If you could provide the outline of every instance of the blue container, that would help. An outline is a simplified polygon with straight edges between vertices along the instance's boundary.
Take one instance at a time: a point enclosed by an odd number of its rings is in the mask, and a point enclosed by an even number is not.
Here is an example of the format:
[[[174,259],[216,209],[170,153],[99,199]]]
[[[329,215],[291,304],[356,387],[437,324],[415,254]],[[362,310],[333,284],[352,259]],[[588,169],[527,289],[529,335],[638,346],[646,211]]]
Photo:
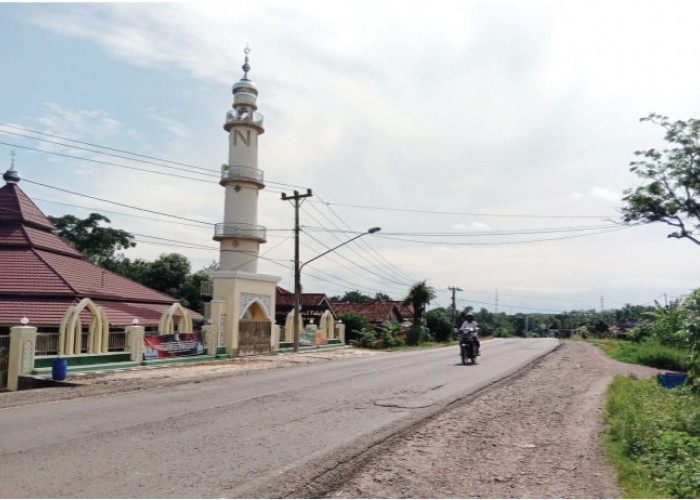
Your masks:
[[[672,388],[683,384],[687,378],[687,374],[683,373],[666,372],[662,374],[657,374],[657,380],[660,385],[665,388]]]
[[[66,378],[68,369],[67,360],[62,358],[55,358],[52,363],[52,376],[53,380],[61,381]]]

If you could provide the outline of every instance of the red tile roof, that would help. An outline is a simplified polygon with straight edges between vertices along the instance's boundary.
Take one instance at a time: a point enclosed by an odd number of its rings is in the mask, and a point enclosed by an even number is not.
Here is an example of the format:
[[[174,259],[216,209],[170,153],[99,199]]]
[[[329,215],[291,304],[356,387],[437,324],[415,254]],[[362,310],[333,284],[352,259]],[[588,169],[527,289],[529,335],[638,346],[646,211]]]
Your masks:
[[[16,184],[7,184],[0,189],[0,222],[19,222],[32,225],[44,229],[51,230],[55,228],[41,211],[26,195]]]
[[[58,327],[69,306],[79,304],[79,299],[61,298],[54,300],[38,297],[32,298],[0,299],[0,317],[3,323],[9,326],[19,325],[22,317],[27,317],[32,326],[43,327]],[[107,301],[95,299],[94,303],[104,309],[111,326],[122,327],[131,325],[134,318],[138,318],[140,326],[152,326],[157,325],[162,314],[169,308],[171,304],[163,304]],[[81,315],[81,321],[83,325],[88,325],[91,320],[91,314],[85,309]],[[175,323],[179,317],[175,315]]]
[[[302,293],[300,299],[301,306],[310,306],[308,307],[322,306],[330,303],[324,293]],[[280,287],[277,287],[276,294],[276,304],[278,305],[294,307],[294,293],[288,291]]]
[[[104,308],[112,326],[129,326],[136,317],[143,326],[157,325],[161,315],[176,299],[101,268],[83,259],[82,255],[51,232],[54,227],[45,216],[16,184],[8,184],[0,189],[0,326],[16,325],[21,317],[27,316],[34,325],[49,326],[58,326],[68,306],[76,304],[84,298],[89,298]],[[190,310],[191,317],[196,320],[201,319],[200,314]],[[82,318],[85,323],[90,322],[90,316],[87,312]]]
[[[397,305],[400,302],[388,301],[375,301],[367,303],[359,304],[360,303],[337,302],[332,302],[332,305],[337,315],[348,313],[361,313],[372,323],[380,323],[391,318],[393,313],[399,320],[408,319],[403,316],[400,309]]]

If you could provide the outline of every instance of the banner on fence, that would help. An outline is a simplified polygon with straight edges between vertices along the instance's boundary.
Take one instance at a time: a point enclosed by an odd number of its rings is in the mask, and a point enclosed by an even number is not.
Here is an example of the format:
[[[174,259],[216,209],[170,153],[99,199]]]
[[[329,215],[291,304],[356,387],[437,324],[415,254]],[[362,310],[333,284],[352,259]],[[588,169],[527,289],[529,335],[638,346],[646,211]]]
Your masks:
[[[148,335],[144,336],[144,351],[143,355],[144,359],[168,358],[170,357],[193,356],[203,354],[204,350],[201,333],[180,333],[178,334],[156,335]]]
[[[324,337],[324,333],[322,330],[318,330],[302,329],[300,332],[300,345],[312,346],[313,345],[324,345],[328,343],[327,338]]]

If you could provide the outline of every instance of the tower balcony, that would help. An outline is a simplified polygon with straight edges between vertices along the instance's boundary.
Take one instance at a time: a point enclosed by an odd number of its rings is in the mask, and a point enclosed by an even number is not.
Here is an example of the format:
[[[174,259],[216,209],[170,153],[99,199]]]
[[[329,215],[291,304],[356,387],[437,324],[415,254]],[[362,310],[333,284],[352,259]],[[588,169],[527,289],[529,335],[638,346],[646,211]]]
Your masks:
[[[215,232],[214,239],[219,240],[227,238],[236,238],[256,240],[262,243],[266,243],[266,229],[264,226],[241,223],[219,223],[215,225]]]
[[[247,181],[255,183],[260,187],[264,187],[264,172],[258,169],[246,166],[235,165],[231,166],[223,164],[221,168],[221,179],[220,184],[224,184],[230,181]]]
[[[256,111],[232,109],[226,113],[226,120],[224,128],[228,132],[236,124],[249,124],[258,128],[261,134],[264,130],[264,125],[263,127],[264,118],[262,114]]]

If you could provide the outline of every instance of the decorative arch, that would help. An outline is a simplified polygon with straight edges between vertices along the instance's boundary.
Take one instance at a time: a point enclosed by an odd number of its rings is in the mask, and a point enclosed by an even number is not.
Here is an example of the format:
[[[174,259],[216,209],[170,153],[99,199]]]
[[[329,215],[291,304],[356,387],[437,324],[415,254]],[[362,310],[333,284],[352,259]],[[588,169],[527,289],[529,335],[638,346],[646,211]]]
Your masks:
[[[183,306],[179,303],[173,303],[162,315],[159,322],[159,334],[163,335],[166,334],[174,334],[174,322],[173,318],[176,314],[180,316],[178,323],[178,332],[192,332],[193,330],[192,319]]]
[[[292,309],[287,315],[285,322],[285,331],[284,340],[288,342],[293,341],[294,321],[294,312]],[[298,322],[300,331],[303,327],[303,319],[300,313]]]
[[[65,312],[60,324],[59,333],[59,355],[72,355],[81,353],[81,347],[82,325],[80,319],[81,312],[86,309],[90,312],[92,316],[88,330],[88,336],[87,351],[91,354],[108,352],[109,332],[109,324],[107,316],[102,307],[98,306],[89,298],[84,298],[76,305],[70,306]]]
[[[252,299],[254,300],[249,301],[246,305],[245,309],[241,311],[240,315],[240,319],[244,320],[261,321],[270,321],[268,309],[263,302],[262,302],[257,298]]]
[[[335,321],[334,317],[331,312],[327,308],[322,315],[319,321],[319,329],[323,330],[327,339],[333,339],[335,332]]]

